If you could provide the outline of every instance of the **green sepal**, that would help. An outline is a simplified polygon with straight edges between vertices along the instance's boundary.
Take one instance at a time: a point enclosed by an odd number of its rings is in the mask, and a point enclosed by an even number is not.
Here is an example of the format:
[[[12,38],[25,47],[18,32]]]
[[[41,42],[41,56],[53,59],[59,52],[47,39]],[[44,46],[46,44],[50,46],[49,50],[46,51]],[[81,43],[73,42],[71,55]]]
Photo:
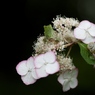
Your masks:
[[[54,32],[54,31],[51,24],[47,25],[44,25],[44,35],[48,38],[53,38]]]

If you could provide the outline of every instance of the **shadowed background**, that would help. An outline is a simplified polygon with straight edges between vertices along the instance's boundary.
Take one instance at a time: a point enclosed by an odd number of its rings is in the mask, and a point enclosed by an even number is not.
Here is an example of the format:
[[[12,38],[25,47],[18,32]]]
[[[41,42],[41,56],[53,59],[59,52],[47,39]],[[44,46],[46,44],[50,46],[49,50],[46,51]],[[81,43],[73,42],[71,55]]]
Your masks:
[[[47,25],[50,24],[54,17],[55,19],[57,14],[58,15],[69,17],[77,18],[81,21],[86,19],[94,23],[95,23],[95,0],[20,0],[14,1],[10,1],[4,2],[4,4],[2,8],[2,19],[1,17],[2,23],[1,21],[2,26],[1,27],[2,33],[1,38],[2,36],[1,43],[1,56],[0,81],[0,95],[55,95],[53,94],[62,95],[74,95],[89,94],[94,95],[95,93],[95,69],[84,61],[80,55],[79,51],[79,47],[77,45],[73,47],[73,49],[71,53],[71,55],[73,58],[74,63],[79,70],[78,79],[79,83],[77,87],[74,89],[70,90],[67,92],[63,92],[62,89],[61,85],[58,83],[56,75],[51,75],[45,78],[38,80],[35,84],[27,86],[23,84],[21,80],[19,75],[16,72],[15,68],[18,63],[20,61],[28,59],[31,55],[33,51],[32,44],[33,46],[34,42],[41,33],[42,35],[44,31],[43,29],[43,25]]]

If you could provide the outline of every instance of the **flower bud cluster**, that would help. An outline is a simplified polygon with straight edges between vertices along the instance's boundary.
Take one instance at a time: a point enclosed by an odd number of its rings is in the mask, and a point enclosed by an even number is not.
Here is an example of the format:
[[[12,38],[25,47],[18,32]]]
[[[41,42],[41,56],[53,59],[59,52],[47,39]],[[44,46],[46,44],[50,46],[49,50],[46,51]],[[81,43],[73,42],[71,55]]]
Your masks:
[[[75,28],[79,25],[79,21],[77,19],[64,17],[57,16],[56,20],[55,18],[54,21],[52,21],[54,29],[57,29],[55,30],[59,33],[58,34],[56,38],[58,37],[61,38],[62,41],[64,38],[65,42],[69,43],[72,42],[76,42],[77,40],[74,36],[73,32],[73,28]]]
[[[75,68],[74,64],[73,63],[71,58],[69,58],[71,57],[67,58],[62,55],[57,55],[58,61],[60,65],[60,71],[62,72],[67,70],[71,70]]]

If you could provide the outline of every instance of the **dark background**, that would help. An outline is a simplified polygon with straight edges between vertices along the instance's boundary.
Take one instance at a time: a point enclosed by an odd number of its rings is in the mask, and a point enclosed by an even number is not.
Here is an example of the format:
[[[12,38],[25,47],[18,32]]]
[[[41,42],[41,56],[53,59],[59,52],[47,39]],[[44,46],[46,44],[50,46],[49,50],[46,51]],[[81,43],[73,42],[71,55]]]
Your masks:
[[[79,47],[76,45],[73,49],[71,53],[72,57],[73,57],[74,63],[79,70],[78,80],[79,82],[78,86],[74,89],[70,90],[67,92],[63,92],[62,89],[61,85],[58,83],[56,75],[51,75],[46,78],[41,79],[39,80],[34,84],[27,86],[23,84],[21,80],[19,75],[16,72],[15,68],[19,61],[25,60],[30,57],[33,51],[32,46],[34,42],[40,34],[43,34],[43,25],[47,25],[50,24],[54,17],[56,19],[56,15],[60,15],[68,17],[78,18],[80,21],[86,19],[94,23],[95,23],[95,0],[16,0],[12,1],[4,1],[4,2],[0,4],[2,5],[1,12],[1,54],[1,60],[0,65],[1,63],[0,70],[0,95],[55,95],[53,94],[60,95],[74,95],[89,94],[94,95],[95,93],[95,69],[84,61],[80,55],[79,51]]]

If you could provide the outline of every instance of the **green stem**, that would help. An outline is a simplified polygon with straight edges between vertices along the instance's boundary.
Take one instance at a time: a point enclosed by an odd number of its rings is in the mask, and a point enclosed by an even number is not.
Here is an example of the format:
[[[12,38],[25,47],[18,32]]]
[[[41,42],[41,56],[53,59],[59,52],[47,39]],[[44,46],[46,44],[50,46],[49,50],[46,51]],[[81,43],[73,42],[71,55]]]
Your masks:
[[[68,57],[71,51],[72,47],[72,45],[71,45],[67,53],[66,57]]]
[[[67,44],[63,47],[67,48],[67,47],[72,45],[73,44],[75,43],[70,43],[68,44]]]

